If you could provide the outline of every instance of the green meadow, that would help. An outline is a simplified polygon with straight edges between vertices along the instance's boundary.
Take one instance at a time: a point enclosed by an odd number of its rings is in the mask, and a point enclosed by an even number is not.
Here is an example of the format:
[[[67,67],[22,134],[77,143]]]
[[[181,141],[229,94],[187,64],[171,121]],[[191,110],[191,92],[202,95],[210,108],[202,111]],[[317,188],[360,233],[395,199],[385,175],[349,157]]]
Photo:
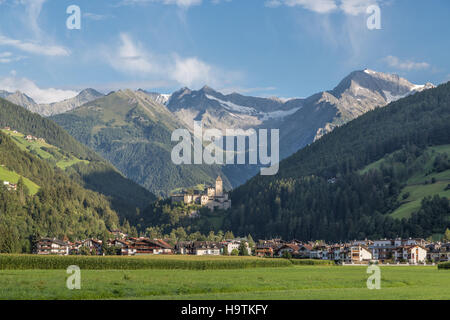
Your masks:
[[[406,184],[398,198],[399,207],[390,213],[391,217],[399,219],[405,218],[409,218],[413,212],[416,212],[420,209],[422,200],[426,197],[437,195],[450,199],[450,191],[447,187],[450,183],[450,170],[445,170],[441,172],[433,172],[433,164],[437,155],[442,154],[450,155],[450,145],[440,145],[438,146],[428,147],[425,152],[427,157],[422,156],[415,161],[420,165],[416,166],[421,170],[417,170],[406,182]],[[361,175],[371,170],[380,168],[392,154],[389,154],[381,159],[368,165],[360,171]]]
[[[0,166],[0,180],[3,181],[7,181],[11,183],[17,184],[17,183],[21,177],[22,177],[24,183],[28,188],[30,192],[30,194],[34,195],[38,192],[40,187],[35,183],[32,181],[18,174],[13,171],[11,171],[6,168],[2,166]]]
[[[89,163],[89,161],[79,159],[72,155],[67,153],[56,147],[43,141],[29,141],[25,139],[25,134],[18,132],[16,133],[12,131],[8,130],[1,129],[2,132],[10,136],[14,142],[22,151],[29,152],[40,158],[40,159],[47,160],[56,164],[60,169],[64,170],[68,167],[80,162]]]
[[[450,270],[439,269],[435,266],[410,266],[406,267],[390,266],[381,266],[381,290],[368,290],[366,283],[369,276],[366,267],[314,265],[309,266],[305,265],[283,264],[283,266],[273,266],[264,263],[257,266],[232,269],[165,269],[167,265],[157,269],[120,270],[114,269],[91,270],[81,268],[81,290],[67,290],[66,281],[69,276],[64,268],[51,270],[37,269],[19,270],[12,268],[0,270],[0,299],[217,299],[343,299],[347,300],[368,299],[450,299]],[[168,259],[161,257],[139,257],[143,260],[164,260],[169,263],[176,261],[192,261],[199,263],[205,262],[216,264],[227,264],[227,259],[223,257],[216,259],[208,257],[172,257]],[[282,260],[280,259],[244,258],[248,261],[257,260]],[[237,268],[242,261],[237,258],[233,262]],[[119,261],[127,258],[115,258]]]

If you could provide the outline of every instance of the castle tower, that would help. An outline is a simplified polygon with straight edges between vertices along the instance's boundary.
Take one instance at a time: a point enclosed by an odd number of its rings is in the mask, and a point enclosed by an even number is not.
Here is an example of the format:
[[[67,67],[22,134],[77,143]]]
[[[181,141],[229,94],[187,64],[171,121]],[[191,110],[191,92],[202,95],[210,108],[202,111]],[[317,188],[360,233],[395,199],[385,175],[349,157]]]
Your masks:
[[[216,185],[215,189],[216,197],[222,197],[223,195],[223,182],[220,176],[218,176],[216,180]]]

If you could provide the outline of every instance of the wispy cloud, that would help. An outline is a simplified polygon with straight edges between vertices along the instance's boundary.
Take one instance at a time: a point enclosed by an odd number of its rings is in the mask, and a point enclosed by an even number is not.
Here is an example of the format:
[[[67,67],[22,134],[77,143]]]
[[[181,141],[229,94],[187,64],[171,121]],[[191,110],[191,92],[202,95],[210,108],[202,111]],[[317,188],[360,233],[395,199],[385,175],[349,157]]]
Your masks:
[[[161,3],[167,5],[177,5],[178,7],[187,8],[193,6],[202,4],[202,0],[123,0],[116,6],[142,5],[152,3]]]
[[[25,58],[21,56],[15,56],[10,52],[6,51],[8,52],[0,52],[0,63],[4,63],[2,64],[9,63],[19,61]]]
[[[379,4],[377,0],[341,0],[339,7],[344,13],[351,15],[356,16],[356,15],[365,14],[368,7],[375,4]]]
[[[13,47],[22,51],[30,53],[43,55],[50,56],[70,56],[70,51],[62,46],[52,45],[48,45],[37,42],[25,41],[13,39],[0,35],[0,46],[6,46]]]
[[[384,58],[383,61],[389,65],[391,67],[398,69],[407,71],[418,70],[428,69],[431,67],[429,63],[425,62],[416,62],[412,60],[402,60],[395,56],[390,55]]]
[[[119,42],[117,48],[103,48],[104,55],[111,66],[118,71],[135,76],[148,78],[153,77],[161,81],[167,81],[178,85],[194,87],[201,86],[205,84],[213,86],[222,86],[232,82],[240,78],[241,74],[238,72],[223,70],[215,66],[209,64],[196,57],[183,57],[175,53],[161,55],[146,50],[139,42],[135,41],[126,33],[119,34]]]
[[[334,0],[269,0],[264,3],[268,7],[278,7],[282,5],[286,6],[291,7],[299,6],[312,11],[319,13],[327,13],[337,9],[338,8]]]
[[[17,0],[15,1],[25,7],[25,15],[23,19],[25,23],[29,25],[30,28],[36,37],[40,38],[42,35],[42,31],[39,25],[38,20],[44,4],[47,0]]]
[[[97,21],[101,21],[106,19],[114,17],[112,15],[100,14],[88,12],[84,12],[83,15],[84,18],[91,20]]]
[[[380,1],[374,0],[266,0],[265,5],[267,7],[275,8],[280,6],[297,7],[297,6],[320,14],[324,14],[332,12],[337,12],[339,11],[349,15],[357,15],[365,13],[367,8],[371,5],[378,3]]]
[[[30,33],[29,38],[30,40],[20,40],[0,34],[0,46],[8,46],[28,53],[49,56],[70,56],[70,51],[64,47],[59,45],[51,44],[50,37],[43,32],[39,25],[39,17],[46,0],[14,0],[13,4],[24,7],[22,12],[17,18],[23,22],[17,21],[22,26]]]

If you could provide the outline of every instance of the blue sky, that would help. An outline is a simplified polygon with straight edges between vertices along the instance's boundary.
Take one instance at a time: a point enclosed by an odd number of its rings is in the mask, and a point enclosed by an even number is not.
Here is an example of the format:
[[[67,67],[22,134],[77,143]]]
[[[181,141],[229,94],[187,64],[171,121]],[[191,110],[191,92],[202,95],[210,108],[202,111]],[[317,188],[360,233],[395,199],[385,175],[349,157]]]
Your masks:
[[[39,102],[48,102],[70,97],[83,88],[92,87],[104,92],[122,88],[143,89],[168,93],[185,86],[196,89],[206,84],[225,93],[236,91],[248,95],[290,97],[305,97],[322,90],[331,89],[351,71],[367,68],[384,72],[396,73],[415,83],[431,82],[437,84],[450,80],[449,41],[450,21],[450,0],[417,1],[413,0],[94,0],[0,0],[0,89],[24,91]],[[366,22],[370,15],[366,13],[366,7],[375,4],[381,8],[381,30],[368,30]],[[66,8],[71,5],[78,5],[81,10],[81,30],[68,30]]]

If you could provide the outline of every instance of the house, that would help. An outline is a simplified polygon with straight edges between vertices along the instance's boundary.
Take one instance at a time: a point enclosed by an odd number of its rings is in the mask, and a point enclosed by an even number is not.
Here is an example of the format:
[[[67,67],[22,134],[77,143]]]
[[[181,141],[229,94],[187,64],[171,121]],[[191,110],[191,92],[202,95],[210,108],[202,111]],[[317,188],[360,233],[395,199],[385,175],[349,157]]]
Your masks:
[[[345,261],[347,262],[354,263],[360,263],[366,261],[366,262],[372,260],[372,254],[370,250],[366,247],[361,245],[356,245],[349,247],[346,251],[346,257]]]
[[[225,252],[225,247],[229,256],[233,252],[233,250],[237,250],[239,252],[241,245],[242,242],[245,245],[248,255],[250,255],[252,254],[252,250],[248,243],[245,239],[239,239],[229,240],[222,243],[222,245]]]
[[[372,252],[372,256],[374,260],[379,260],[383,262],[386,260],[392,260],[394,257],[394,249],[397,247],[402,245],[402,243],[401,239],[394,240],[390,240],[385,239],[381,240],[376,240],[369,248]]]
[[[310,257],[311,259],[315,259],[328,260],[329,254],[330,249],[331,251],[331,247],[322,244],[314,247],[310,252]]]
[[[310,254],[313,249],[313,248],[311,245],[307,244],[300,244],[299,246],[298,244],[298,249],[296,255],[299,258],[310,258]]]
[[[88,248],[90,253],[93,255],[101,255],[103,254],[102,249],[102,242],[101,240],[93,239],[87,239],[81,242],[81,246],[86,247]]]
[[[273,257],[274,253],[274,251],[273,247],[269,244],[258,244],[256,247],[255,251],[255,255],[259,257]]]
[[[174,251],[177,254],[187,255],[188,254],[192,254],[193,241],[178,241],[175,246]]]
[[[298,254],[299,246],[294,244],[292,244],[288,243],[290,244],[285,244],[278,248],[276,252],[276,256],[277,254],[280,258],[281,257],[285,254],[290,254],[291,256],[296,255]]]
[[[221,254],[221,245],[217,243],[213,242],[203,241],[197,241],[193,243],[192,248],[192,254],[201,256],[204,255],[216,255],[216,256]]]
[[[227,252],[230,256],[234,249],[235,250],[239,251],[240,245],[241,244],[240,241],[233,240],[229,240],[231,241],[228,241],[223,244],[225,250],[226,247],[226,252]]]
[[[135,255],[158,254],[173,254],[173,248],[169,244],[162,240],[156,239],[152,240],[145,238],[128,238],[126,244],[122,248],[122,255]]]
[[[35,251],[37,254],[46,255],[68,255],[69,253],[69,243],[59,240],[55,238],[42,238],[36,243],[36,247]]]
[[[445,243],[443,244],[439,243],[434,243],[436,244],[431,244],[427,246],[428,253],[427,254],[427,259],[437,263],[442,262],[446,262],[450,261],[450,243]]]
[[[10,183],[9,181],[3,181],[3,185],[7,188],[8,191],[16,191],[17,189],[17,184]]]
[[[427,252],[426,248],[423,247],[418,245],[405,245],[397,248],[396,247],[395,254],[395,261],[400,262],[400,260],[404,260],[411,264],[416,264],[426,262],[427,256]]]

